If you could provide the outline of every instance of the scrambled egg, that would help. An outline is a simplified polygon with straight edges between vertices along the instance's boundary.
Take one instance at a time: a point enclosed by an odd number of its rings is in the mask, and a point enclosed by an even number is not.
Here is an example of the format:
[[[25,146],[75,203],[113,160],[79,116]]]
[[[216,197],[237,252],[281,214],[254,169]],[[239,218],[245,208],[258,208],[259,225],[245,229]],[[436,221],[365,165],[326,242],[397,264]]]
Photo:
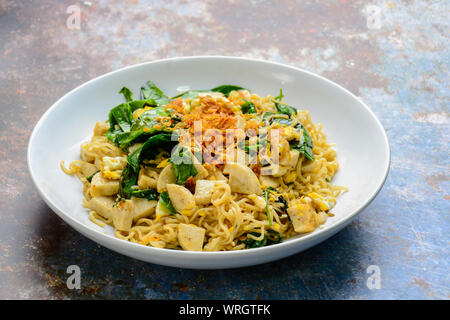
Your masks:
[[[101,169],[102,173],[105,178],[113,180],[117,180],[120,179],[121,174],[127,163],[126,158],[124,157],[103,157],[101,164]]]
[[[301,133],[297,131],[294,127],[288,126],[281,128],[281,135],[288,141],[296,139],[296,140],[300,140],[301,136]]]
[[[308,194],[308,196],[311,200],[312,199],[313,204],[317,207],[322,211],[327,211],[333,208],[335,204],[335,203],[334,199],[329,199],[328,197],[324,197],[320,195],[315,192],[312,192]]]

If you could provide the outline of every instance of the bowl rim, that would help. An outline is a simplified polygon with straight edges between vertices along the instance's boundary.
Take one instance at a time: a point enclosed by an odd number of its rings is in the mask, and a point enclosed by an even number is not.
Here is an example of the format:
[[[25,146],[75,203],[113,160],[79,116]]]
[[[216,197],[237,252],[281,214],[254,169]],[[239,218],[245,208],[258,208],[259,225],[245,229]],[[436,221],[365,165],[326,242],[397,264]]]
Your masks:
[[[345,88],[322,76],[306,70],[286,64],[262,59],[219,55],[202,55],[198,56],[185,56],[154,60],[131,65],[105,73],[85,82],[66,93],[49,107],[43,114],[35,125],[29,138],[27,150],[27,162],[29,172],[39,194],[44,201],[58,216],[72,227],[94,241],[98,243],[98,238],[106,237],[113,241],[116,247],[144,252],[149,255],[153,253],[174,256],[178,258],[212,258],[225,257],[232,258],[248,254],[257,255],[270,254],[271,252],[298,246],[302,243],[323,237],[328,233],[334,234],[347,225],[352,219],[369,205],[381,190],[386,181],[390,169],[391,155],[389,141],[385,129],[376,115],[362,100]],[[32,167],[32,147],[37,135],[51,113],[60,105],[74,92],[92,83],[108,76],[128,70],[154,64],[176,61],[191,61],[194,60],[218,60],[241,61],[253,63],[261,63],[289,69],[296,72],[300,72],[319,79],[336,88],[360,103],[370,115],[382,133],[382,137],[387,155],[383,164],[383,179],[372,193],[367,201],[347,215],[328,227],[317,229],[313,232],[272,245],[258,248],[230,251],[187,251],[145,246],[120,239],[92,228],[80,222],[58,207],[46,194],[43,189],[38,183],[35,171],[39,169]]]

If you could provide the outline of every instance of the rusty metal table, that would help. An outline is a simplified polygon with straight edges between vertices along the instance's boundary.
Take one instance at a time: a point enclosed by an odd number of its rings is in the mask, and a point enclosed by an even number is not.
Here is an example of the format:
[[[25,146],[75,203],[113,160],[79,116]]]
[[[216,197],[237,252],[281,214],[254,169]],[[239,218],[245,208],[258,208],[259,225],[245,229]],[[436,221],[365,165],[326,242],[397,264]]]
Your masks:
[[[449,257],[449,132],[448,117],[449,95],[449,8],[444,1],[369,1],[351,0],[292,1],[218,1],[182,0],[75,1],[71,0],[27,1],[0,0],[0,299],[69,299],[73,298],[170,299],[450,299]],[[369,105],[381,120],[389,136],[392,152],[391,171],[385,186],[373,203],[348,227],[327,241],[307,251],[273,263],[240,269],[213,271],[185,270],[144,263],[112,252],[83,237],[65,224],[40,199],[29,177],[26,161],[27,142],[32,129],[45,110],[66,92],[91,78],[126,65],[162,58],[187,55],[228,55],[260,58],[290,64],[325,76],[349,89]],[[82,271],[81,290],[71,290],[66,287],[68,265],[79,265]],[[373,269],[379,276],[381,288],[370,286]]]

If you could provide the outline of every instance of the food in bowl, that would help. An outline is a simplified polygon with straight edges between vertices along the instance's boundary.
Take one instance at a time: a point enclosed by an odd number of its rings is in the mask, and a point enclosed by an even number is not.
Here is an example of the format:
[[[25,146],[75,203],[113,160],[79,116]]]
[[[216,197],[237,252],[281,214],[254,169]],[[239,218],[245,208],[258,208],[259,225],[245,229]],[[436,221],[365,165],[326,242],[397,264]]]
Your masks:
[[[224,85],[208,90],[187,90],[170,99],[150,80],[141,87],[139,99],[135,99],[132,91],[124,87],[118,92],[124,95],[125,102],[111,109],[107,121],[97,121],[91,140],[81,145],[80,160],[73,161],[67,169],[61,161],[61,168],[68,174],[77,176],[83,182],[84,205],[89,211],[90,220],[100,226],[111,225],[114,229],[115,236],[121,239],[153,247],[194,251],[223,251],[247,249],[275,244],[300,234],[312,232],[327,220],[337,198],[347,188],[331,184],[339,166],[333,144],[328,143],[320,125],[313,124],[307,110],[299,110],[284,103],[282,89],[277,97],[270,95],[262,97],[240,86]]]

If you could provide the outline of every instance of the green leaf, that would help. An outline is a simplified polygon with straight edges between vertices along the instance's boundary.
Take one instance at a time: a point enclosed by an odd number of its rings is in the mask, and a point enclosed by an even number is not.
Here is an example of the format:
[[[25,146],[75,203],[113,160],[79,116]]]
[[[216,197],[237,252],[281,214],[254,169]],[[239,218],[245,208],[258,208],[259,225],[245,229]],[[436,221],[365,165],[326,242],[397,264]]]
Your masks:
[[[297,131],[303,130],[302,136],[301,137],[299,141],[295,140],[291,141],[290,144],[290,148],[296,150],[297,150],[302,154],[303,154],[310,160],[314,160],[314,154],[312,148],[313,150],[314,145],[311,137],[306,129],[302,124],[298,123],[295,128],[297,129]]]
[[[129,166],[133,167],[133,169],[138,171],[141,160],[146,159],[153,159],[157,156],[161,149],[170,152],[175,145],[178,144],[178,141],[171,141],[171,133],[159,133],[148,138],[145,143],[128,156],[127,160]]]
[[[241,105],[241,109],[242,113],[247,114],[253,114],[257,113],[255,105],[251,102],[247,100],[243,100],[245,101],[244,104]]]
[[[120,131],[110,132],[105,133],[105,135],[109,140],[113,142],[117,145],[124,150],[125,150],[140,137],[146,132],[142,129],[143,130],[138,130],[127,132]]]
[[[133,112],[138,109],[142,108],[146,106],[157,106],[157,103],[152,99],[147,99],[145,100],[136,100],[128,102],[128,103],[130,106],[131,111]]]
[[[244,243],[245,244],[247,249],[260,247],[281,243],[283,239],[282,238],[281,234],[276,231],[270,229],[268,230],[267,230],[262,240],[256,240],[248,237],[249,233],[250,234],[256,237],[260,237],[261,233],[255,232],[250,232],[243,236],[247,236],[246,240],[238,240],[238,244]]]
[[[211,91],[216,92],[220,92],[224,94],[227,98],[232,91],[246,90],[248,90],[244,88],[239,86],[233,85],[222,85],[215,88],[211,89]]]
[[[172,154],[170,160],[174,169],[175,176],[176,180],[176,183],[180,185],[184,185],[189,178],[195,176],[198,172],[194,165],[191,156],[190,158],[190,153],[187,149],[183,147],[178,147]]]
[[[132,194],[134,190],[133,188],[137,183],[138,178],[139,170],[135,170],[132,166],[129,165],[128,164],[122,172],[119,182],[119,189],[118,193],[120,197],[127,199],[131,198]]]
[[[199,93],[209,92],[207,91],[209,90],[189,90],[175,96],[170,99],[173,100],[177,98],[183,98],[181,99],[192,98],[197,98]]]
[[[133,101],[133,92],[131,90],[124,86],[119,92],[119,94],[123,94],[127,102]]]
[[[292,124],[292,120],[282,115],[286,115],[282,113],[280,113],[266,112],[263,117],[263,120],[267,126],[275,122],[277,122],[281,124],[281,125],[285,125],[289,126]],[[271,117],[269,121],[266,120],[271,116],[273,116],[275,117]]]
[[[159,117],[170,117],[170,111],[166,110],[163,106],[159,106],[143,112],[136,121],[137,122],[133,125],[132,130],[142,129],[146,127],[150,129],[152,129],[156,124],[160,124],[155,120]]]
[[[132,118],[132,113],[129,104],[125,103],[123,103],[119,105],[110,110],[109,116],[110,128],[110,132],[114,132],[115,128],[116,123],[122,130],[122,131],[126,132],[130,131],[133,117]]]
[[[298,150],[302,154],[303,154],[309,159],[314,161],[314,155],[312,150],[314,146],[312,139],[305,127],[301,123],[297,123],[294,128],[298,131],[303,130],[302,136],[299,141],[295,140],[290,141],[290,145],[291,149]],[[268,122],[267,120],[270,116],[284,114],[289,116],[290,111],[289,107],[290,108],[293,108],[286,105],[280,105],[289,108],[284,109],[285,108],[279,108],[279,113],[265,112],[263,119],[266,125],[273,124],[271,123],[277,122],[283,125],[292,126],[292,120],[287,118],[279,117],[272,117]],[[280,112],[284,110],[286,112]]]
[[[159,198],[160,203],[166,207],[170,212],[171,214],[175,214],[177,213],[172,203],[167,191],[165,191],[160,194],[160,200]]]
[[[112,131],[106,133],[105,136],[121,148],[125,150],[132,144],[142,140],[143,137],[147,137],[155,134],[168,131],[164,129],[156,129],[155,126],[160,123],[156,121],[156,118],[160,116],[162,117],[166,117],[170,116],[170,111],[166,110],[163,106],[160,106],[146,111],[135,121],[133,121],[130,129],[126,131],[120,129],[110,132]],[[130,102],[130,104],[136,102],[140,102],[141,100]],[[145,100],[145,104],[147,104],[149,100]]]
[[[119,195],[124,198],[128,199],[132,196],[134,189],[133,188],[137,183],[140,168],[140,164],[143,159],[154,159],[160,151],[162,149],[170,152],[170,150],[179,142],[175,141],[171,141],[171,133],[161,133],[150,137],[147,141],[127,157],[127,165],[123,171],[119,183]]]
[[[141,190],[134,190],[131,192],[131,196],[133,196],[137,198],[144,198],[150,201],[151,200],[158,200],[159,194],[155,189],[145,189]]]
[[[293,114],[297,113],[297,109],[288,105],[279,103],[275,101],[272,102],[274,102],[277,109],[279,113],[288,115],[290,118]]]
[[[158,105],[165,105],[171,100],[151,81],[147,81],[141,88],[141,100],[146,100],[151,99],[155,101]]]

